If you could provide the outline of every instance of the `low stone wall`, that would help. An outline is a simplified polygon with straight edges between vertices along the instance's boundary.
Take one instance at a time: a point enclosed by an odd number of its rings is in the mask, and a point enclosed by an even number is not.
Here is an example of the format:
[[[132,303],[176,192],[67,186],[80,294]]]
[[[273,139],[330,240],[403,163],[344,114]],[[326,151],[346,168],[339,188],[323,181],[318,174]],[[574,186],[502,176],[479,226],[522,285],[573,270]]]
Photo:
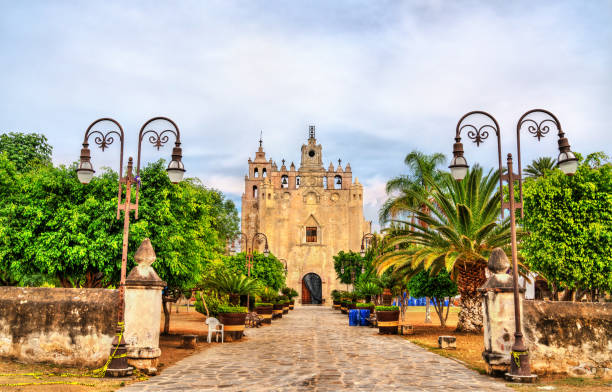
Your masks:
[[[587,303],[548,301],[523,301],[523,332],[529,344],[531,369],[538,374],[552,374],[556,373],[567,374],[572,376],[612,378],[612,303]]]
[[[0,287],[0,357],[8,357],[24,362],[48,362],[58,364],[91,367],[98,367],[103,365],[108,357],[114,336],[117,319],[118,290],[98,289],[30,288],[12,287]]]

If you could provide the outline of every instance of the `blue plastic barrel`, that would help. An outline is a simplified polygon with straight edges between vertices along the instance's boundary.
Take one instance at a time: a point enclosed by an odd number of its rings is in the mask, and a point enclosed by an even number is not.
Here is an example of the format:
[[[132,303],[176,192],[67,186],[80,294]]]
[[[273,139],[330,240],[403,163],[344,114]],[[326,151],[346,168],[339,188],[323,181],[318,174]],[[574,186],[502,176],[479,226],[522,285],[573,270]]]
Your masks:
[[[369,324],[368,319],[370,316],[370,309],[359,309],[360,323],[361,326],[368,326]]]
[[[349,326],[358,326],[359,324],[359,309],[350,309],[349,312]]]

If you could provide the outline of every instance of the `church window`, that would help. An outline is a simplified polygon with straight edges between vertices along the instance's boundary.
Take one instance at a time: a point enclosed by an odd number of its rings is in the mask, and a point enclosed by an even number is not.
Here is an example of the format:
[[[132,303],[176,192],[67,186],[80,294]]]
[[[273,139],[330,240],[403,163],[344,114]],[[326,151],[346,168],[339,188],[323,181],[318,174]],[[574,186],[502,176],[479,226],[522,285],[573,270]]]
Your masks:
[[[268,196],[268,200],[271,200],[271,195],[269,192]]]
[[[326,176],[324,176],[323,179],[323,186],[326,190],[328,187],[328,180]]]
[[[296,178],[296,188],[297,190],[300,186],[301,182],[301,178],[302,177],[298,176]]]
[[[262,177],[265,177],[263,178],[267,177],[267,172],[266,168],[263,168],[262,171]]]
[[[258,168],[255,168],[254,171],[254,177],[257,177],[255,178],[259,177],[259,173]]]
[[[334,189],[341,189],[342,187],[342,177],[338,175],[336,175],[334,179]]]
[[[359,194],[359,200],[362,200],[362,196],[363,195]]]
[[[288,177],[287,175],[283,175],[281,178],[281,188],[288,188]]]
[[[317,227],[306,227],[306,242],[312,243],[316,243],[317,241]]]
[[[315,156],[315,152],[314,150],[310,150],[308,153],[309,157],[311,157],[311,158]]]
[[[253,188],[253,198],[258,198],[258,189],[256,185],[254,185]]]

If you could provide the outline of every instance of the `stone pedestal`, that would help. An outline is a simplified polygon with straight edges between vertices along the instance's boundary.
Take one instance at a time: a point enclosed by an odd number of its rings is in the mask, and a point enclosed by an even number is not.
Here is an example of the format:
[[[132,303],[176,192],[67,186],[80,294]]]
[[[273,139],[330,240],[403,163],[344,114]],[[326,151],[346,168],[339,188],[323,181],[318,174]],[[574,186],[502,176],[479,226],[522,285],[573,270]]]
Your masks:
[[[483,299],[484,350],[482,355],[487,367],[488,374],[505,372],[509,370],[511,351],[514,341],[515,324],[514,309],[513,280],[511,275],[507,274],[510,265],[505,253],[497,247],[492,253],[487,266],[490,272],[490,276],[482,287],[477,290],[482,293]],[[521,299],[520,303],[522,315],[522,305],[525,289],[519,288]]]
[[[127,353],[128,363],[146,374],[155,374],[157,371],[156,367],[161,351],[159,347],[159,329],[161,317],[162,297],[162,290],[166,284],[159,277],[151,266],[156,258],[153,248],[149,239],[145,239],[140,246],[135,255],[135,260],[138,265],[131,271],[126,280],[125,301],[125,339],[127,346]]]

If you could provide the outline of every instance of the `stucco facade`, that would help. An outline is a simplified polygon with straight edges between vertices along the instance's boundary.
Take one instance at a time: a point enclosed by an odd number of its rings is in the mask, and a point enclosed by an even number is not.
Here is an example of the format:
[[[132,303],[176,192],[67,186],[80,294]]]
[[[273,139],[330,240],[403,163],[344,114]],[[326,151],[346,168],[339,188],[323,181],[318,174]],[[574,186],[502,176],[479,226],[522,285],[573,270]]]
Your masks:
[[[332,258],[341,250],[359,251],[363,234],[370,232],[371,222],[365,221],[363,214],[363,187],[355,177],[354,183],[350,163],[343,170],[340,160],[336,168],[330,163],[326,170],[323,165],[322,146],[316,142],[314,126],[310,126],[308,142],[302,146],[300,166],[297,170],[293,163],[286,167],[284,159],[280,168],[272,159],[267,159],[261,141],[254,160],[248,159],[249,172],[245,177],[245,192],[242,197],[242,230],[250,239],[257,231],[267,235],[270,250],[275,256],[288,262],[287,285],[296,289],[302,298],[303,277],[309,273],[316,273],[322,280],[322,297],[329,302],[331,289],[347,289],[337,281]],[[263,242],[259,242],[259,248],[263,248]]]

